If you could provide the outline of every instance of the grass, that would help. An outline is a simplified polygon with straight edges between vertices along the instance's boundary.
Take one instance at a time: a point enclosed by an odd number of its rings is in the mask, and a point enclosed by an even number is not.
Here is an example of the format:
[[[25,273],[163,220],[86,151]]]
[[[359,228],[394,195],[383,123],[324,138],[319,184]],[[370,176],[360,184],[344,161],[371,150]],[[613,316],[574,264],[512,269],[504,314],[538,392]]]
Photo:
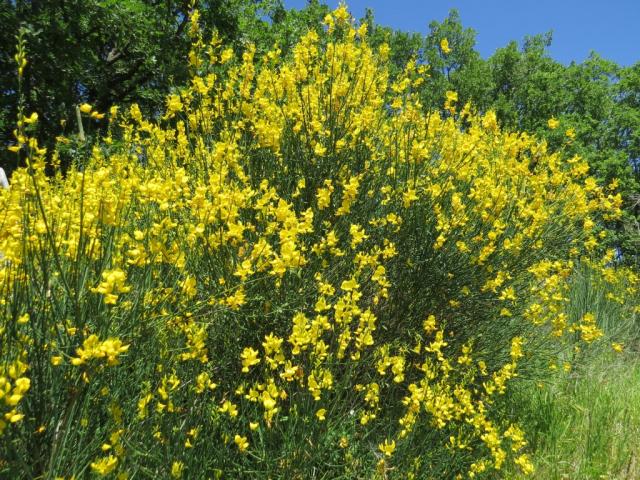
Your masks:
[[[635,352],[618,356],[613,354],[594,362],[569,375],[559,375],[550,383],[543,386],[533,385],[523,391],[523,398],[527,398],[523,423],[528,426],[528,434],[533,453],[533,462],[536,467],[536,477],[552,480],[579,479],[640,479],[640,360]],[[523,478],[510,471],[506,478]]]
[[[534,476],[545,480],[594,479],[630,480],[640,478],[640,331],[635,313],[628,312],[627,305],[607,301],[605,289],[592,283],[588,275],[578,274],[574,279],[569,305],[577,315],[585,308],[595,312],[606,335],[589,348],[577,354],[572,350],[572,370],[566,373],[562,367],[566,352],[559,357],[557,373],[541,384],[535,381],[524,383],[516,394],[523,424],[527,432],[536,472]],[[613,352],[611,341],[622,341],[626,349],[621,353]],[[517,472],[507,471],[506,478],[523,478]]]

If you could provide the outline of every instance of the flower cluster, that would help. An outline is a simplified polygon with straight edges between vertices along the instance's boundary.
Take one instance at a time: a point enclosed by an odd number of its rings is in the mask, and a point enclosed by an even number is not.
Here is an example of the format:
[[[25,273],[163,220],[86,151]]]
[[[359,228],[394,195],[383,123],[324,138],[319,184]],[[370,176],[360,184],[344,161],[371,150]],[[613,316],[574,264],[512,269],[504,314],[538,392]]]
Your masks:
[[[526,348],[540,338],[561,342],[576,334],[589,343],[602,335],[593,311],[575,319],[567,312],[569,280],[577,265],[591,262],[595,274],[611,287],[611,302],[623,302],[638,292],[631,273],[611,268],[611,253],[597,261],[605,231],[599,225],[620,215],[621,197],[596,184],[582,158],[566,158],[529,134],[500,131],[494,112],[479,113],[447,91],[445,116],[425,113],[414,89],[428,74],[428,66],[410,62],[398,78],[390,79],[389,46],[371,47],[365,27],[355,28],[344,6],[326,17],[327,37],[310,30],[286,57],[277,47],[260,59],[251,45],[238,58],[215,37],[207,42],[198,28],[197,12],[191,18],[190,84],[168,96],[165,114],[150,121],[136,105],[121,114],[114,108],[106,137],[67,171],[46,177],[44,152],[32,147],[27,168],[14,171],[11,190],[1,191],[0,270],[2,363],[21,354],[21,360],[0,371],[1,432],[14,437],[1,450],[32,444],[33,428],[42,425],[37,445],[50,445],[51,461],[33,460],[27,476],[54,475],[135,475],[238,477],[250,472],[290,472],[293,477],[305,477],[303,457],[317,468],[345,468],[326,473],[335,477],[355,471],[423,478],[438,471],[437,459],[450,458],[450,478],[490,476],[510,462],[527,475],[533,471],[523,430],[500,413],[511,383],[538,352]],[[63,443],[84,445],[67,459]],[[17,312],[33,312],[28,322],[15,322]],[[87,116],[96,113],[89,105],[80,108]],[[451,49],[445,40],[439,45],[445,55]],[[37,391],[30,390],[30,378],[37,379]]]

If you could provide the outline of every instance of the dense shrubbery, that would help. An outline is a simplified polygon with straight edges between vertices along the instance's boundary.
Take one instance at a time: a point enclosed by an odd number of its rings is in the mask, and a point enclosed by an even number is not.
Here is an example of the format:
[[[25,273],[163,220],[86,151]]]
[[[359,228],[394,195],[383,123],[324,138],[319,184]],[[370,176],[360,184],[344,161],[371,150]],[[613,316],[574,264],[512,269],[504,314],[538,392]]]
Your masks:
[[[77,127],[75,105],[90,103],[97,111],[106,111],[113,103],[127,109],[135,101],[147,119],[160,118],[165,97],[172,88],[185,83],[189,72],[184,58],[189,49],[188,20],[190,11],[197,5],[203,30],[217,30],[221,39],[239,55],[252,43],[259,58],[277,43],[287,59],[301,35],[311,28],[326,41],[322,20],[330,9],[320,0],[309,0],[303,10],[285,9],[282,0],[195,0],[191,1],[121,0],[69,0],[61,3],[20,0],[0,3],[0,18],[5,27],[0,32],[4,55],[0,55],[0,90],[7,93],[0,98],[0,143],[4,147],[12,142],[19,96],[12,55],[14,35],[18,30],[27,37],[30,61],[23,73],[26,94],[22,98],[26,110],[42,113],[33,133],[52,151],[58,135],[73,139]],[[484,59],[476,49],[476,32],[464,26],[455,9],[442,22],[432,21],[424,32],[410,33],[378,25],[370,9],[359,22],[367,25],[370,44],[376,48],[383,43],[389,44],[389,74],[395,80],[411,57],[430,66],[430,77],[414,89],[425,111],[442,112],[446,91],[456,91],[462,105],[470,102],[483,114],[493,109],[503,130],[524,131],[546,140],[553,151],[562,148],[567,156],[578,154],[590,165],[590,172],[601,186],[617,183],[616,192],[623,196],[622,217],[607,224],[610,233],[606,244],[618,250],[625,265],[639,265],[640,240],[638,192],[640,188],[640,62],[627,66],[618,65],[593,53],[581,63],[562,64],[550,57],[551,33],[524,37],[520,43],[514,41]],[[71,142],[59,156],[63,170],[85,147]],[[104,122],[87,119],[85,126],[89,145],[103,132]],[[18,165],[17,157],[0,147],[0,163],[10,173]],[[552,116],[559,126],[549,130],[547,123]],[[574,133],[571,142],[566,142],[566,131]]]
[[[531,135],[501,132],[493,112],[479,115],[448,91],[444,114],[425,115],[414,90],[429,75],[425,66],[410,62],[397,80],[389,80],[388,46],[370,47],[364,27],[354,28],[344,7],[326,17],[326,40],[311,31],[294,47],[292,59],[282,59],[277,48],[258,61],[250,47],[239,60],[214,37],[210,42],[199,33],[197,13],[191,19],[190,85],[169,97],[162,121],[147,121],[135,105],[126,112],[110,111],[108,135],[63,175],[45,176],[45,153],[28,132],[37,116],[21,116],[15,149],[27,166],[14,172],[11,189],[0,194],[2,212],[0,288],[2,292],[0,392],[1,473],[17,478],[85,476],[207,478],[456,478],[489,476],[509,463],[531,472],[524,433],[508,412],[506,390],[521,370],[535,376],[547,344],[577,337],[589,343],[601,335],[595,314],[567,310],[568,280],[578,262],[587,260],[615,304],[634,293],[634,274],[612,267],[613,252],[600,259],[598,244],[605,234],[599,225],[620,215],[621,198],[594,182],[583,159],[562,157]],[[84,115],[100,116],[85,104]]]

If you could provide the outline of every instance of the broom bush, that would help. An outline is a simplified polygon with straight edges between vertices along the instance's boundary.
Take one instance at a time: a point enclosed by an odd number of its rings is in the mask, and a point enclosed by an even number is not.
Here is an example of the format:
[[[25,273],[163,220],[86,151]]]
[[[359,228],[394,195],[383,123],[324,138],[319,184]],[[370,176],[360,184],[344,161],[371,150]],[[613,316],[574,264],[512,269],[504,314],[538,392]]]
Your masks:
[[[21,111],[13,148],[25,166],[12,174],[10,189],[0,192],[0,340],[0,474],[10,478],[434,478],[487,478],[508,465],[527,475],[534,471],[518,417],[507,413],[509,385],[521,374],[540,375],[550,345],[561,348],[569,338],[591,343],[602,335],[595,313],[567,311],[569,279],[578,264],[588,260],[594,273],[624,302],[634,294],[637,279],[631,271],[616,269],[613,254],[597,247],[606,234],[599,225],[620,215],[621,197],[595,183],[581,157],[567,158],[528,134],[500,131],[494,112],[478,113],[448,91],[444,114],[426,114],[414,91],[428,74],[428,66],[410,62],[398,79],[389,80],[389,47],[371,48],[365,26],[355,27],[344,6],[325,18],[326,39],[310,30],[285,59],[276,47],[261,59],[249,45],[240,57],[199,30],[197,10],[191,17],[190,84],[168,96],[166,110],[155,119],[144,118],[137,107],[103,113],[83,104],[82,115],[109,123],[107,134],[65,172],[56,169],[58,152],[47,153],[29,133],[37,117]]]

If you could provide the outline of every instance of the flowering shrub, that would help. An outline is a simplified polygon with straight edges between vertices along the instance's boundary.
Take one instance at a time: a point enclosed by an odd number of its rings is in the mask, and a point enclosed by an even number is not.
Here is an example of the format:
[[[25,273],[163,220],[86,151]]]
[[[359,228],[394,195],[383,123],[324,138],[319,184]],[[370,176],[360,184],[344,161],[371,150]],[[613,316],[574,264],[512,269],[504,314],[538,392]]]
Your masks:
[[[144,118],[136,106],[123,113],[111,108],[109,134],[65,174],[45,175],[45,154],[22,121],[14,148],[28,166],[13,173],[11,189],[0,192],[2,265],[0,269],[2,358],[0,377],[1,433],[0,470],[13,476],[77,478],[87,475],[186,477],[472,478],[486,476],[510,462],[531,474],[525,432],[502,409],[510,382],[536,358],[530,341],[558,341],[576,335],[593,342],[600,333],[593,313],[574,318],[566,311],[568,280],[577,262],[589,256],[594,272],[612,285],[632,285],[614,290],[620,303],[633,292],[633,274],[610,269],[611,254],[598,261],[599,221],[619,216],[621,199],[595,184],[580,157],[566,159],[529,135],[501,131],[492,112],[481,115],[457,103],[455,92],[446,94],[447,116],[425,115],[412,90],[428,75],[428,66],[409,63],[400,79],[389,82],[387,46],[371,50],[364,25],[355,29],[342,6],[326,18],[327,41],[307,33],[286,60],[276,48],[259,60],[250,45],[239,60],[215,38],[206,42],[192,16],[191,84],[167,98],[167,110],[157,122]],[[81,113],[99,118],[88,104]]]

